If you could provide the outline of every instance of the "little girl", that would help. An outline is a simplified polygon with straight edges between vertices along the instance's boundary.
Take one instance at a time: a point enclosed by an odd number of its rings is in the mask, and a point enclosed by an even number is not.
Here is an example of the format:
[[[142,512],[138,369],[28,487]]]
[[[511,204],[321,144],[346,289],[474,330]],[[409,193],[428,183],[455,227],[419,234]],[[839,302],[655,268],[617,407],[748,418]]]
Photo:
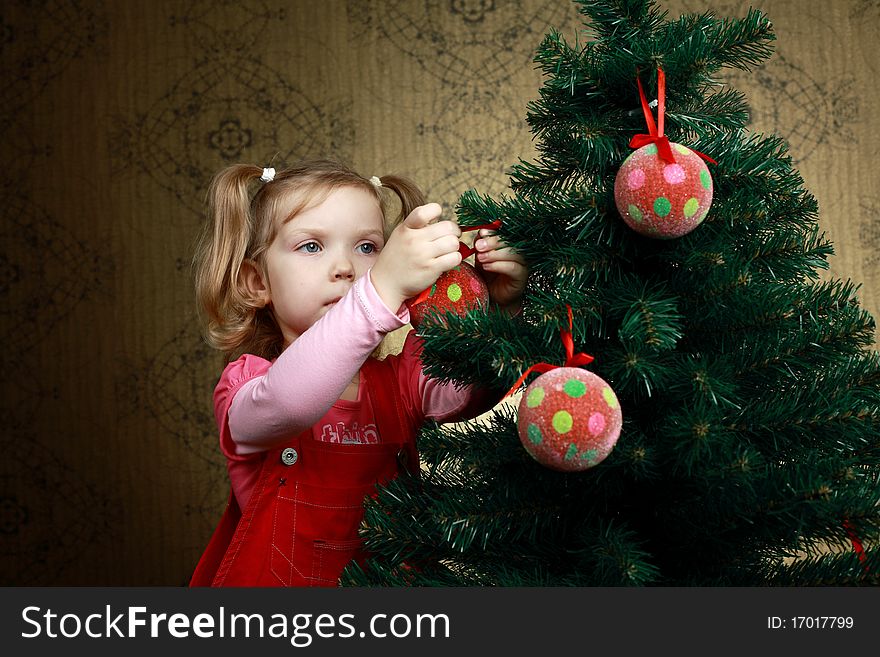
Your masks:
[[[229,503],[191,579],[191,586],[334,586],[348,561],[366,557],[357,530],[363,516],[363,498],[403,469],[418,470],[415,435],[422,420],[455,421],[476,416],[498,401],[487,392],[436,382],[421,371],[419,340],[411,331],[400,354],[381,361],[370,357],[386,333],[406,325],[410,317],[404,301],[432,285],[442,273],[460,264],[459,228],[454,221],[439,221],[441,206],[425,203],[420,191],[408,180],[395,176],[367,179],[337,163],[315,160],[279,172],[248,165],[233,165],[216,175],[209,192],[210,216],[196,254],[196,290],[210,343],[231,358],[214,391],[214,409],[231,484]],[[486,230],[474,245],[494,303],[516,313],[527,274],[524,261]],[[396,194],[402,207],[396,228],[386,218],[386,188]],[[260,185],[251,199],[249,188]]]

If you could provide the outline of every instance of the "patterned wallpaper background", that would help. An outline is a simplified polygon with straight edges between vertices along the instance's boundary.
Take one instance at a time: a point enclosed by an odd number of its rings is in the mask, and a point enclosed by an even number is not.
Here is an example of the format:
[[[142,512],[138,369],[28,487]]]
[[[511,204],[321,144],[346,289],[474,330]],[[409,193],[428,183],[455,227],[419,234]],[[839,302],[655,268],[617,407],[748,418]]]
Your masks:
[[[217,169],[239,160],[268,165],[320,154],[345,159],[367,176],[395,172],[410,175],[449,210],[469,186],[493,195],[506,191],[508,166],[535,153],[525,119],[527,101],[536,97],[541,80],[532,63],[533,51],[550,25],[572,38],[582,25],[568,0],[65,0],[5,0],[0,8],[0,140],[2,144],[0,282],[2,393],[0,400],[0,585],[184,585],[224,507],[228,486],[212,419],[211,392],[224,362],[201,342],[194,309],[190,270],[193,243],[201,222],[206,184]],[[782,134],[822,209],[822,224],[837,247],[830,274],[862,282],[862,303],[876,315],[880,305],[880,226],[875,222],[880,206],[876,35],[880,26],[879,0],[763,0],[778,33],[777,55],[755,74],[730,73],[728,80],[751,99],[754,129]],[[747,0],[671,0],[664,5],[673,14],[711,9],[719,15],[744,16]]]

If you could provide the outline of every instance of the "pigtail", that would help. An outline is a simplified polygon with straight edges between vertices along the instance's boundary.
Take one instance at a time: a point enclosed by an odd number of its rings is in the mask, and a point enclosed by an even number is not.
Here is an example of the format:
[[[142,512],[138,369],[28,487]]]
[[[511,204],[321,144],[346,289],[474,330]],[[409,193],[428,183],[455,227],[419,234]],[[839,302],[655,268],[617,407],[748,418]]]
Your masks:
[[[425,197],[423,193],[416,184],[409,179],[401,176],[393,175],[388,175],[380,178],[381,186],[392,190],[398,198],[401,204],[401,208],[400,215],[389,221],[388,231],[390,231],[405,219],[413,209],[426,203]],[[388,217],[383,198],[383,214]]]
[[[229,354],[246,341],[246,335],[253,332],[253,318],[260,305],[249,297],[240,280],[240,271],[254,237],[254,222],[250,210],[249,186],[262,175],[262,168],[250,165],[239,164],[228,167],[217,174],[211,182],[207,195],[209,214],[197,246],[194,261],[196,297],[208,344]]]

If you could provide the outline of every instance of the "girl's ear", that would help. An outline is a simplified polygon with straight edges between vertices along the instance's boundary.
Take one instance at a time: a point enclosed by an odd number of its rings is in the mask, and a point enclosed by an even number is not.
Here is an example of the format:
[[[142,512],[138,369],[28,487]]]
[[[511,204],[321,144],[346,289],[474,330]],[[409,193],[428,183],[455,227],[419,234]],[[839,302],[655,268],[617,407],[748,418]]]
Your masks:
[[[267,279],[264,275],[260,266],[251,259],[243,261],[239,273],[239,279],[240,283],[249,296],[256,302],[263,306],[269,305],[271,298]]]

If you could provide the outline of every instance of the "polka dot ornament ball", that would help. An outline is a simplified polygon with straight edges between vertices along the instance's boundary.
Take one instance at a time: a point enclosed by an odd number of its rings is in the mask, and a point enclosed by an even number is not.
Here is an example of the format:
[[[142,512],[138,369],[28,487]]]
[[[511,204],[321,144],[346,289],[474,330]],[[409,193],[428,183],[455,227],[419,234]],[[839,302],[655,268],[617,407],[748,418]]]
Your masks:
[[[706,163],[693,151],[679,144],[670,143],[676,163],[667,163],[659,157],[656,144],[649,144],[634,151],[624,162],[615,179],[615,199],[618,210],[627,225],[640,234],[657,239],[671,239],[683,236],[695,229],[705,218],[711,205],[713,193],[713,182]]]
[[[450,312],[462,316],[471,310],[480,306],[484,308],[488,306],[489,300],[488,288],[478,272],[468,263],[462,262],[460,265],[442,274],[431,288],[428,298],[418,304],[414,304],[415,298],[408,300],[406,304],[410,312],[410,323],[417,329],[426,316],[434,312],[443,313]]]
[[[562,367],[544,373],[528,386],[524,392],[518,409],[518,432],[524,448],[541,464],[551,469],[566,472],[582,471],[597,465],[611,453],[619,437],[622,424],[622,413],[617,397],[609,385],[597,375],[580,368]]]

